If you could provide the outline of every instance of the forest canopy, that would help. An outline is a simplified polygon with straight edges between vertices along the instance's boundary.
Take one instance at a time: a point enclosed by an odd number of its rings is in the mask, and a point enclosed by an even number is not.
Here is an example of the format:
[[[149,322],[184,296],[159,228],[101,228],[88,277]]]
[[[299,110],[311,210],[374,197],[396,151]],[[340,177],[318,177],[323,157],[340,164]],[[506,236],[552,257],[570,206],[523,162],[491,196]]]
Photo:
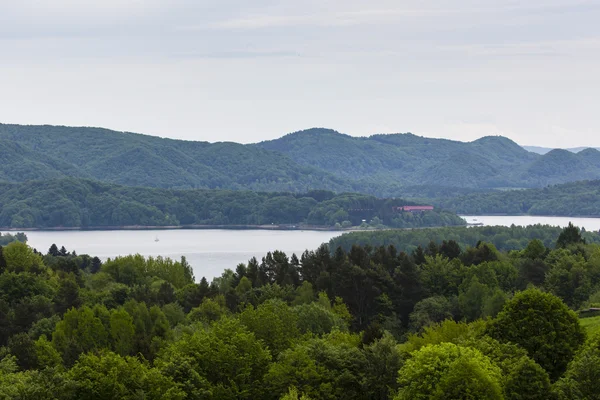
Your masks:
[[[195,280],[187,261],[136,255],[117,257],[106,261],[53,245],[43,255],[18,240],[0,248],[0,398],[73,400],[78,399],[377,399],[587,399],[596,397],[600,384],[593,377],[600,365],[599,336],[583,326],[575,311],[588,308],[600,299],[600,245],[589,242],[589,236],[573,225],[559,231],[553,244],[534,238],[520,248],[505,252],[484,241],[470,242],[463,247],[449,236],[409,252],[374,243],[354,244],[347,250],[324,245],[297,256],[275,251],[228,269],[210,283],[205,279]],[[530,232],[517,229],[512,237],[524,237]],[[535,227],[538,233],[554,229]]]
[[[480,226],[426,229],[420,230],[398,230],[346,233],[331,240],[329,244],[331,248],[341,247],[349,251],[353,245],[386,246],[392,245],[399,250],[409,252],[415,250],[418,246],[425,247],[431,242],[437,243],[450,240],[454,241],[463,249],[481,241],[493,244],[498,250],[505,251],[524,249],[531,240],[537,240],[547,247],[553,247],[564,230],[559,227],[539,224],[525,227],[517,226],[506,227],[500,226]],[[600,234],[596,232],[578,231],[577,235],[581,235],[588,243],[600,243]]]
[[[540,189],[509,190],[472,193],[461,196],[432,199],[428,200],[439,206],[465,215],[502,214],[519,214],[561,216],[600,216],[600,180],[583,181],[545,187]]]
[[[554,150],[544,155],[529,152],[506,137],[490,136],[467,142],[422,137],[408,133],[353,137],[328,129],[310,129],[289,134],[274,140],[246,145],[228,142],[213,143],[176,140],[98,128],[53,126],[31,126],[0,124],[0,181],[18,182],[74,177],[124,185],[176,189],[218,189],[286,192],[301,193],[316,189],[364,193],[382,197],[406,197],[404,188],[419,185],[427,185],[477,189],[539,187],[585,179],[597,179],[600,172],[600,152],[590,149],[574,154],[564,150]]]
[[[13,228],[90,227],[210,225],[269,225],[273,224],[318,226],[342,228],[361,225],[376,227],[388,226],[402,228],[460,225],[466,222],[454,214],[438,209],[421,213],[399,212],[397,207],[417,204],[400,199],[381,199],[368,195],[349,193],[336,194],[330,191],[314,190],[303,194],[222,190],[174,190],[130,187],[70,178],[47,181],[36,181],[19,184],[0,184],[0,226]]]

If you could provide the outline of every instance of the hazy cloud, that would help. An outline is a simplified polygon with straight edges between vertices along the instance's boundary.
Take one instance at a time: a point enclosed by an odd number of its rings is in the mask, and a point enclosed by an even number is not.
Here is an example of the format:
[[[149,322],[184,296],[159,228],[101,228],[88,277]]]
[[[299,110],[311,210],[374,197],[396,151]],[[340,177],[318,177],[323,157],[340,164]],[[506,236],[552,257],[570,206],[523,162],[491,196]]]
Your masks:
[[[209,0],[0,0],[0,122],[91,125],[191,139],[257,141],[311,126],[326,126],[352,134],[368,134],[385,130],[466,139],[488,134],[505,134],[525,144],[600,145],[593,133],[599,131],[600,119],[596,109],[600,87],[600,0],[459,0],[343,0]]]

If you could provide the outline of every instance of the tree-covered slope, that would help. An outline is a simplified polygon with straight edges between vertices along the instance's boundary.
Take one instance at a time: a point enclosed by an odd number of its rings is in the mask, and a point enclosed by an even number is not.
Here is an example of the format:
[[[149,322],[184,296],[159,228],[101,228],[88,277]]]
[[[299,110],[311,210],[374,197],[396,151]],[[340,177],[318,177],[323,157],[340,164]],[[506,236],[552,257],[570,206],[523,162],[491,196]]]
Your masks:
[[[290,134],[276,140],[259,143],[258,146],[285,154],[299,163],[316,166],[337,175],[369,180],[375,176],[382,182],[399,182],[405,185],[412,184],[441,184],[463,187],[490,187],[511,184],[510,180],[504,177],[516,168],[520,168],[536,160],[538,156],[528,152],[510,140],[502,137],[486,137],[470,143],[466,143],[442,139],[423,138],[412,134],[375,135],[368,137],[353,137],[324,129],[311,129]]]
[[[600,178],[598,161],[596,153],[600,154],[598,151],[591,149],[581,153],[573,153],[566,150],[559,149],[550,151],[526,167],[521,174],[521,178],[524,182],[528,182],[528,186],[540,186],[551,183],[560,183],[588,179],[596,179]]]
[[[372,188],[374,180],[389,189],[394,182],[401,186],[414,185],[437,185],[472,188],[535,187],[584,179],[600,178],[600,162],[593,149],[574,154],[563,150],[554,150],[543,156],[529,152],[507,138],[496,136],[489,136],[467,143],[442,139],[425,138],[410,134],[375,135],[368,137],[353,137],[325,129],[310,129],[305,131],[296,132],[275,140],[259,143],[261,147],[286,154],[298,163],[315,166],[339,176],[358,179],[360,183]]]
[[[130,187],[71,178],[57,180],[33,181],[19,184],[11,183],[0,184],[0,227],[22,228],[131,226],[220,225],[304,224],[309,225],[347,227],[359,225],[365,220],[373,226],[412,227],[457,225],[465,224],[463,220],[452,213],[436,210],[419,214],[396,212],[392,207],[413,204],[400,199],[380,199],[369,195],[345,193],[341,194],[325,191],[313,191],[302,195],[283,192],[261,192],[218,190],[177,190]]]
[[[473,193],[452,198],[441,198],[437,200],[431,200],[437,205],[452,210],[461,214],[521,214],[567,216],[600,216],[600,181],[583,181],[551,186],[540,189],[535,189],[496,191]]]
[[[48,179],[59,178],[69,176],[84,177],[87,175],[70,164],[50,156],[45,152],[40,152],[29,149],[16,142],[0,139],[0,181],[24,181],[34,179]]]
[[[479,189],[483,188],[536,187],[579,180],[600,178],[600,152],[589,150],[576,154],[555,149],[544,156],[528,152],[507,138],[490,136],[469,143],[440,139],[423,138],[412,134],[375,135],[368,137],[354,137],[325,129],[311,129],[286,135],[279,139],[250,145],[226,142],[213,143],[176,140],[96,128],[77,128],[54,126],[0,125],[0,155],[7,154],[0,169],[0,179],[13,182],[71,176],[133,186],[185,189],[193,188],[301,192],[317,189],[366,193],[382,197],[405,197],[404,188],[416,185]]]
[[[315,189],[327,189],[339,191],[351,190],[352,186],[328,173],[309,166],[299,165],[284,155],[255,147],[232,143],[214,143],[181,141],[131,133],[118,132],[96,128],[77,128],[54,126],[25,126],[0,124],[0,147],[15,147],[21,149],[21,158],[3,158],[3,169],[17,173],[5,173],[2,180],[16,182],[35,179],[47,179],[67,176],[88,177],[107,182],[139,186],[170,188],[208,188],[243,189],[277,191],[282,190],[300,192]],[[50,157],[46,155],[51,155],[52,163],[46,162],[49,166],[39,164]]]

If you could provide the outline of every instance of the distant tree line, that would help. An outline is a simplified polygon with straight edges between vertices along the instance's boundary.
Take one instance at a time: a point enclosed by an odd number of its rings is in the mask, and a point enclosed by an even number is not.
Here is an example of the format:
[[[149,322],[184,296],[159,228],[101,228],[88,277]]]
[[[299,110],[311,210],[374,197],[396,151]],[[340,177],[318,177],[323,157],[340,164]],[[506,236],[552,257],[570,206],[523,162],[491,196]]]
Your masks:
[[[400,199],[380,199],[373,196],[350,193],[336,194],[330,191],[316,190],[302,194],[221,190],[175,190],[128,187],[77,179],[64,179],[18,184],[0,184],[0,226],[18,228],[131,226],[216,225],[265,225],[269,224],[310,225],[344,228],[363,224],[378,227],[385,226],[403,228],[433,226],[464,225],[464,221],[454,214],[439,209],[423,213],[399,213],[393,209],[397,206],[416,204]]]
[[[27,237],[24,233],[20,232],[14,234],[8,233],[3,233],[5,234],[0,233],[0,246],[2,246],[6,245],[15,241],[19,241],[24,243],[27,242]]]
[[[443,228],[415,230],[396,230],[346,233],[331,240],[329,244],[330,248],[341,247],[349,251],[353,245],[386,246],[392,245],[400,251],[410,252],[414,251],[419,247],[426,248],[431,242],[439,243],[445,240],[454,240],[462,249],[480,241],[492,244],[501,251],[519,250],[525,248],[530,241],[536,239],[543,243],[547,247],[553,247],[562,232],[560,227],[536,224],[524,227],[518,226],[505,227],[501,226],[482,226]],[[600,234],[596,232],[588,232],[583,229],[579,232],[587,243],[600,243]]]
[[[600,216],[600,180],[593,181],[583,181],[559,185],[550,186],[539,189],[507,190],[501,191],[496,190],[492,191],[473,193],[462,196],[439,198],[430,201],[439,206],[462,214],[473,215],[496,214],[519,214],[561,216],[591,216],[596,217]]]

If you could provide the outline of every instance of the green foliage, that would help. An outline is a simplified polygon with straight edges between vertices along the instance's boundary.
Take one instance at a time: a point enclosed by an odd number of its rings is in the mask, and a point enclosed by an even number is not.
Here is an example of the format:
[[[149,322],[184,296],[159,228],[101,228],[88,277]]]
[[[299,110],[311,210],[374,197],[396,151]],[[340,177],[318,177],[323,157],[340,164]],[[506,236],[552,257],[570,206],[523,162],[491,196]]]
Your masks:
[[[62,364],[62,360],[60,354],[54,347],[50,341],[49,342],[44,334],[34,343],[35,349],[37,366],[41,369],[57,367]]]
[[[221,295],[214,298],[205,298],[199,306],[191,310],[187,317],[190,321],[208,323],[214,322],[218,320],[229,313],[229,311],[226,307],[225,302],[225,298]]]
[[[581,176],[575,176],[564,184],[549,186],[538,189],[489,191],[473,193],[460,196],[433,199],[429,200],[437,206],[465,215],[508,214],[524,214],[545,216],[549,215],[558,216],[600,216],[600,181],[596,180],[590,181],[580,181],[585,178]],[[588,179],[598,179],[596,175]]]
[[[109,342],[109,335],[99,315],[101,311],[98,307],[95,312],[90,308],[85,306],[80,309],[72,309],[66,312],[62,320],[57,324],[52,337],[52,342],[54,346],[62,356],[66,365],[72,365],[81,354],[87,352],[95,350],[99,350],[107,347]]]
[[[42,371],[7,372],[0,373],[0,398],[5,399],[34,400],[38,399],[61,400],[74,400],[77,398],[71,396],[70,387],[70,382],[58,369],[49,369]]]
[[[348,329],[347,322],[338,314],[331,309],[318,303],[312,303],[308,304],[302,304],[294,307],[292,310],[296,316],[298,328],[301,334],[311,333],[315,335],[323,335],[329,333],[334,330],[345,331]]]
[[[420,301],[415,305],[414,310],[410,315],[410,326],[412,331],[419,332],[431,325],[449,319],[453,318],[456,307],[451,300],[443,296],[433,296]]]
[[[507,302],[503,310],[490,325],[489,330],[490,335],[501,341],[514,343],[525,349],[531,357],[547,371],[553,380],[557,379],[564,371],[569,363],[585,340],[585,332],[580,325],[576,314],[572,311],[558,298],[550,294],[532,288],[516,294],[511,300]]]
[[[522,357],[518,363],[513,367],[504,384],[504,393],[506,399],[517,400],[545,400],[552,397],[551,392],[550,380],[548,375],[545,370],[528,357]]]
[[[379,189],[383,183],[388,191],[396,186],[390,182],[400,182],[404,185],[425,185],[418,191],[423,192],[431,186],[439,187],[444,185],[459,187],[532,187],[581,179],[595,179],[598,175],[598,152],[593,151],[583,154],[573,154],[566,151],[556,150],[542,156],[528,152],[505,137],[485,137],[469,143],[419,137],[412,134],[375,135],[368,137],[357,138],[326,129],[310,129],[287,135],[281,138],[259,144],[262,148],[283,153],[299,163],[309,166],[315,166],[347,179],[357,179],[366,188],[373,190]]]
[[[72,398],[96,400],[111,399],[121,399],[130,400],[139,399],[174,400],[187,398],[185,393],[175,384],[171,378],[163,375],[160,371],[145,364],[134,357],[123,357],[110,352],[104,352],[99,355],[89,354],[83,355],[67,374],[74,383]]]
[[[280,398],[280,400],[312,400],[307,396],[303,394],[299,394],[297,389],[294,386],[290,387],[289,392]]]
[[[363,349],[367,362],[365,374],[367,378],[365,391],[370,399],[379,399],[383,400],[391,398],[397,387],[397,372],[401,367],[404,361],[396,341],[389,332],[385,332],[381,338],[368,345],[363,347]]]
[[[286,392],[288,387],[293,386],[313,399],[334,399],[342,397],[350,399],[366,399],[365,392],[367,360],[365,353],[359,349],[359,336],[334,332],[321,338],[310,339],[295,346],[283,352],[278,359],[270,368],[265,380],[273,397],[277,398]]]
[[[101,266],[101,271],[111,275],[116,282],[122,283],[129,285],[142,283],[145,278],[150,277],[156,277],[162,279],[171,284],[176,288],[181,288],[194,282],[194,278],[192,269],[183,256],[180,262],[174,261],[169,258],[157,257],[144,257],[138,254],[133,256],[117,257],[113,259],[109,259]]]
[[[489,359],[476,349],[465,347],[461,347],[451,343],[443,343],[438,345],[427,346],[415,352],[400,370],[398,380],[400,388],[396,399],[502,399],[501,386],[501,371]]]
[[[481,337],[486,326],[481,321],[472,323],[456,322],[449,319],[439,323],[426,327],[421,334],[410,334],[405,342],[400,345],[400,350],[404,356],[408,358],[413,352],[417,351],[426,346],[431,345],[436,345],[448,342],[451,343],[459,343]]]
[[[88,178],[127,185],[172,188],[215,188],[302,192],[314,189],[327,189],[341,192],[353,190],[380,196],[393,196],[405,192],[417,195],[461,194],[465,191],[455,188],[536,187],[582,179],[596,179],[598,175],[598,154],[592,150],[577,154],[556,150],[542,156],[527,152],[515,143],[503,137],[485,137],[469,143],[419,137],[411,134],[376,135],[366,138],[351,137],[327,129],[312,129],[287,135],[277,140],[255,144],[189,142],[92,128],[74,128],[55,126],[25,126],[0,124],[0,180],[15,182],[73,177]],[[39,214],[23,211],[15,214],[15,223],[25,224],[40,218]],[[51,217],[59,224],[74,223],[68,215],[59,212]],[[114,212],[127,218],[127,205],[123,211],[116,207]],[[320,190],[314,194],[326,199]]]
[[[387,226],[402,228],[464,225],[465,221],[454,214],[438,209],[421,213],[397,212],[394,207],[415,204],[401,199],[383,199],[368,195],[353,193],[341,193],[325,199],[312,193],[258,192],[215,189],[211,190],[203,189],[176,190],[123,186],[80,179],[68,178],[59,180],[25,182],[18,184],[0,184],[0,225],[15,228],[76,227],[173,226],[239,226],[282,225],[333,226],[339,223],[347,228],[360,225],[363,219],[377,219],[377,227]],[[15,236],[0,236],[0,243],[26,239],[22,233]]]
[[[239,316],[241,323],[245,325],[249,331],[253,332],[256,338],[262,341],[271,352],[274,358],[283,351],[289,348],[300,334],[298,327],[298,316],[286,303],[280,300],[272,299],[260,305],[256,308],[250,306],[243,311]]]
[[[18,241],[25,243],[28,241],[27,237],[24,233],[20,232],[15,234],[7,233],[3,233],[5,234],[0,233],[0,248],[9,244],[13,242]]]
[[[559,400],[568,399],[589,399],[596,398],[600,390],[600,382],[597,377],[600,376],[600,336],[596,335],[589,340],[569,365],[565,374],[555,384],[553,388]]]
[[[464,250],[469,246],[474,246],[479,242],[485,242],[493,244],[499,251],[521,250],[527,247],[531,240],[538,239],[547,247],[553,247],[562,231],[559,227],[534,225],[526,227],[503,227],[499,226],[458,228],[441,228],[417,230],[398,230],[367,232],[357,232],[347,233],[332,239],[329,244],[332,249],[340,247],[348,251],[354,245],[368,245],[374,247],[394,245],[399,251],[413,252],[420,246],[425,249],[430,242],[439,243],[447,239],[455,240]],[[584,237],[588,243],[600,243],[600,236],[592,233],[587,232]]]
[[[504,236],[504,242],[523,243],[521,248],[507,252],[483,241],[463,244],[459,235],[428,243],[409,254],[391,246],[352,245],[348,251],[323,245],[298,257],[276,251],[227,271],[210,283],[204,278],[196,285],[185,259],[178,261],[138,256],[119,257],[104,263],[54,245],[43,258],[24,244],[12,243],[11,266],[0,271],[0,398],[69,400],[78,398],[273,399],[287,398],[385,400],[393,398],[494,399],[596,398],[600,340],[595,337],[582,347],[586,329],[595,330],[598,316],[579,320],[569,308],[596,304],[600,285],[600,245],[576,242],[552,251],[543,243],[561,232],[535,227],[502,231],[492,228],[480,230],[489,237]],[[323,202],[336,198],[333,194],[315,193]],[[549,294],[533,288],[520,292],[521,287],[542,286]],[[542,240],[531,240],[527,235],[538,233]]]
[[[214,143],[182,141],[94,128],[74,128],[55,126],[24,126],[0,124],[0,157],[3,161],[0,171],[0,180],[14,182],[30,180],[45,180],[66,177],[81,177],[128,185],[170,188],[215,188],[286,191],[306,191],[310,189],[349,190],[350,185],[330,174],[314,167],[301,165],[280,153],[264,150],[252,145],[243,145],[235,143]],[[24,213],[21,218],[27,219],[32,214]],[[120,212],[117,206],[114,212]],[[50,156],[48,149],[52,149]]]
[[[556,247],[559,248],[564,248],[568,246],[581,243],[585,244],[585,240],[582,238],[580,229],[576,227],[569,221],[569,225],[563,229],[557,240]]]
[[[6,270],[13,272],[30,272],[39,273],[43,268],[43,261],[40,255],[34,253],[32,248],[28,246],[24,243],[19,241],[15,241],[2,248],[2,254],[6,264]]]
[[[263,344],[236,319],[224,318],[205,329],[199,329],[190,335],[186,335],[163,350],[156,363],[162,373],[173,378],[187,395],[189,399],[245,399],[262,398],[264,388],[261,383],[271,360],[270,354]]]
[[[600,316],[596,316],[594,317],[584,318],[580,319],[580,323],[587,333],[588,336],[591,337],[599,333],[600,333]]]

